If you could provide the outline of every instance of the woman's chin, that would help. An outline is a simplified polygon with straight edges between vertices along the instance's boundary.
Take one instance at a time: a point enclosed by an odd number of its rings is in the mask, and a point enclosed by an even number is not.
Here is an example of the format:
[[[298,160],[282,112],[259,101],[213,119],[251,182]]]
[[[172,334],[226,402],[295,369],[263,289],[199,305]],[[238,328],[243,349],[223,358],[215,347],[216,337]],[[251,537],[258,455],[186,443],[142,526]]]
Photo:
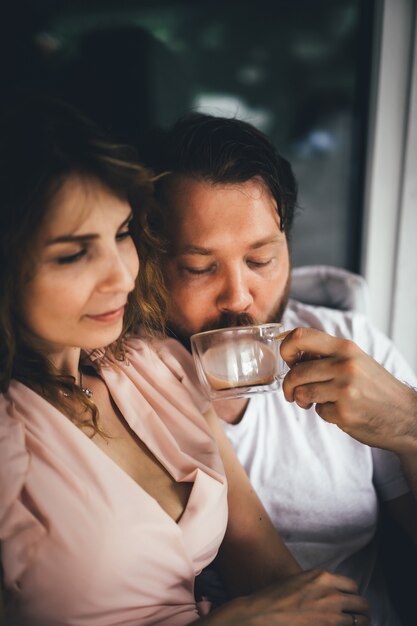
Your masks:
[[[84,349],[91,350],[104,348],[115,342],[121,335],[123,328],[123,321],[122,319],[95,332],[89,332],[85,338],[87,340],[82,344]]]

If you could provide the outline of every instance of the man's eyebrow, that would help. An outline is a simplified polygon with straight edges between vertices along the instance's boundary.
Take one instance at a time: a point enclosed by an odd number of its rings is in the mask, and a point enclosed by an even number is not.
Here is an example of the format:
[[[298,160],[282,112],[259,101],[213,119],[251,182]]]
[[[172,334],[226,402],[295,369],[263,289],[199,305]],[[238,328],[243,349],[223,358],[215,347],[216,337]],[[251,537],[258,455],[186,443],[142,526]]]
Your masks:
[[[260,248],[269,244],[278,243],[282,240],[279,236],[274,236],[272,237],[267,237],[257,241],[253,243],[250,247],[252,249],[256,249]]]
[[[185,246],[176,250],[175,252],[176,256],[189,255],[198,255],[209,256],[214,254],[213,250],[198,246],[192,245],[190,246]]]
[[[215,250],[213,249],[203,247],[194,245],[185,246],[176,250],[175,252],[176,256],[191,255],[211,256],[215,254]],[[260,248],[269,244],[277,243],[281,240],[279,236],[274,236],[272,237],[267,237],[256,241],[249,245],[248,249],[254,250]]]
[[[62,243],[75,243],[84,242],[96,239],[100,236],[94,233],[88,234],[89,233],[81,235],[65,235],[50,239],[46,241],[46,245],[52,245]],[[130,212],[127,218],[122,222],[118,228],[118,231],[128,224],[132,217],[132,212]]]

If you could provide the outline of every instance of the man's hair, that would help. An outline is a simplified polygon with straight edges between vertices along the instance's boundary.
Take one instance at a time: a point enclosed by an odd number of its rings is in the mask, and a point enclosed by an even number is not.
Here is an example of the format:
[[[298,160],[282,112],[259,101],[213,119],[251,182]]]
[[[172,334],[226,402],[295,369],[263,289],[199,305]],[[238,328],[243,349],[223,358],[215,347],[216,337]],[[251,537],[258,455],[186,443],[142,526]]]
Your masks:
[[[265,135],[253,126],[240,120],[194,113],[180,119],[170,130],[164,131],[160,130],[151,137],[149,153],[147,157],[148,164],[158,173],[168,172],[174,174],[179,174],[216,184],[227,184],[242,183],[257,178],[261,180],[276,201],[281,228],[289,239],[297,197],[297,185],[290,163],[280,155]],[[169,176],[160,178],[156,187],[158,193],[163,191],[164,183]]]

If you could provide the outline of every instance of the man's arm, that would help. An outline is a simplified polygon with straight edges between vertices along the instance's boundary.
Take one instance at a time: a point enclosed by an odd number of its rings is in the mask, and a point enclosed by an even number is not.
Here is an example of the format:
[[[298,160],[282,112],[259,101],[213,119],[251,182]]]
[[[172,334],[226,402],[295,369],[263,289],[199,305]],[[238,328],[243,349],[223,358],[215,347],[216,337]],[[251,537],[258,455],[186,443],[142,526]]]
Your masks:
[[[416,542],[417,512],[417,392],[394,377],[371,357],[361,350],[354,342],[330,336],[324,332],[309,328],[297,328],[286,335],[281,346],[281,355],[291,368],[283,383],[284,395],[288,401],[295,401],[301,408],[308,408],[315,403],[318,415],[327,421],[335,424],[350,436],[367,445],[385,449],[397,454],[414,498],[397,499],[392,501],[391,508],[396,518]]]
[[[366,626],[370,625],[368,602],[357,594],[356,583],[345,577],[325,572],[309,571],[292,576],[282,583],[273,585],[259,592],[232,601],[215,610],[206,617],[197,621],[200,626],[320,626]]]
[[[283,580],[296,573],[301,572],[301,568],[291,554],[272,524],[268,515],[252,486],[229,441],[226,436],[215,412],[212,408],[205,416],[219,446],[228,482],[228,503],[229,515],[226,533],[216,561],[229,592],[234,596],[244,595],[265,587],[273,582]]]
[[[212,408],[205,415],[219,446],[228,481],[229,520],[225,537],[216,560],[224,580],[235,599],[223,605],[197,622],[209,626],[260,626],[264,624],[271,626],[310,626],[314,624],[333,626],[356,624],[360,626],[369,626],[369,608],[366,600],[359,596],[356,583],[346,577],[319,571],[303,572],[279,536],[251,485],[247,476],[221,426]]]

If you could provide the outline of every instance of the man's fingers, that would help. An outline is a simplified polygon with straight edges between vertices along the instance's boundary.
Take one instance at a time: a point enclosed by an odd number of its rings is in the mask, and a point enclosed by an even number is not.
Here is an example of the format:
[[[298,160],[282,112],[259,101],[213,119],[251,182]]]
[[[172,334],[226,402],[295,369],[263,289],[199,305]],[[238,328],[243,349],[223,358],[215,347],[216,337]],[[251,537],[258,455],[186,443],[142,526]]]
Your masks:
[[[275,584],[262,591],[247,597],[248,606],[251,607],[255,598],[259,601],[262,597],[262,604],[256,607],[257,615],[262,615],[262,607],[269,620],[267,624],[292,624],[296,626],[310,626],[314,624],[326,626],[334,626],[355,624],[359,626],[370,626],[368,602],[359,596],[357,583],[350,578],[320,570],[310,570],[293,576],[279,584]]]
[[[286,399],[291,402],[294,401],[294,389],[311,384],[316,384],[333,381],[339,374],[339,362],[330,356],[325,358],[312,361],[300,362],[294,365],[285,376],[283,382],[283,391]],[[325,398],[320,400],[308,400],[311,402],[326,401]],[[326,400],[331,400],[331,397]]]
[[[320,356],[331,356],[337,353],[340,349],[341,345],[348,344],[347,340],[342,340],[315,329],[309,328],[298,327],[287,334],[284,338],[280,347],[281,356],[290,367],[299,360],[303,353],[309,353]]]
[[[293,401],[302,408],[309,408],[316,403],[335,403],[338,399],[338,391],[334,382],[329,382],[308,384],[296,387],[293,391]]]
[[[318,600],[317,606],[319,606],[339,612],[357,616],[357,623],[359,623],[359,616],[366,618],[368,618],[370,613],[368,601],[364,598],[358,595],[355,589],[356,585],[351,586],[349,578],[344,581],[338,581],[338,586],[342,586],[351,590],[349,591],[342,591],[338,590],[336,593],[332,593],[329,588],[329,593]]]
[[[337,410],[336,404],[333,402],[326,402],[324,403],[317,403],[315,409],[316,412],[321,418],[330,423],[338,424],[341,428],[340,419],[340,415]]]
[[[358,586],[356,581],[348,577],[342,575],[330,573],[331,572],[316,570],[310,570],[310,572],[316,573],[315,578],[324,586],[329,587],[333,587],[339,591],[343,592],[347,594],[356,594],[358,591]]]
[[[326,587],[333,587],[339,591],[352,594],[358,592],[358,586],[356,581],[346,576],[329,572],[325,570],[315,569],[311,569],[294,575],[290,578],[293,580],[297,580],[303,583],[316,580],[315,581]]]
[[[345,594],[342,603],[342,609],[344,612],[363,615],[368,616],[370,613],[369,609],[369,605],[365,598],[357,595]]]

